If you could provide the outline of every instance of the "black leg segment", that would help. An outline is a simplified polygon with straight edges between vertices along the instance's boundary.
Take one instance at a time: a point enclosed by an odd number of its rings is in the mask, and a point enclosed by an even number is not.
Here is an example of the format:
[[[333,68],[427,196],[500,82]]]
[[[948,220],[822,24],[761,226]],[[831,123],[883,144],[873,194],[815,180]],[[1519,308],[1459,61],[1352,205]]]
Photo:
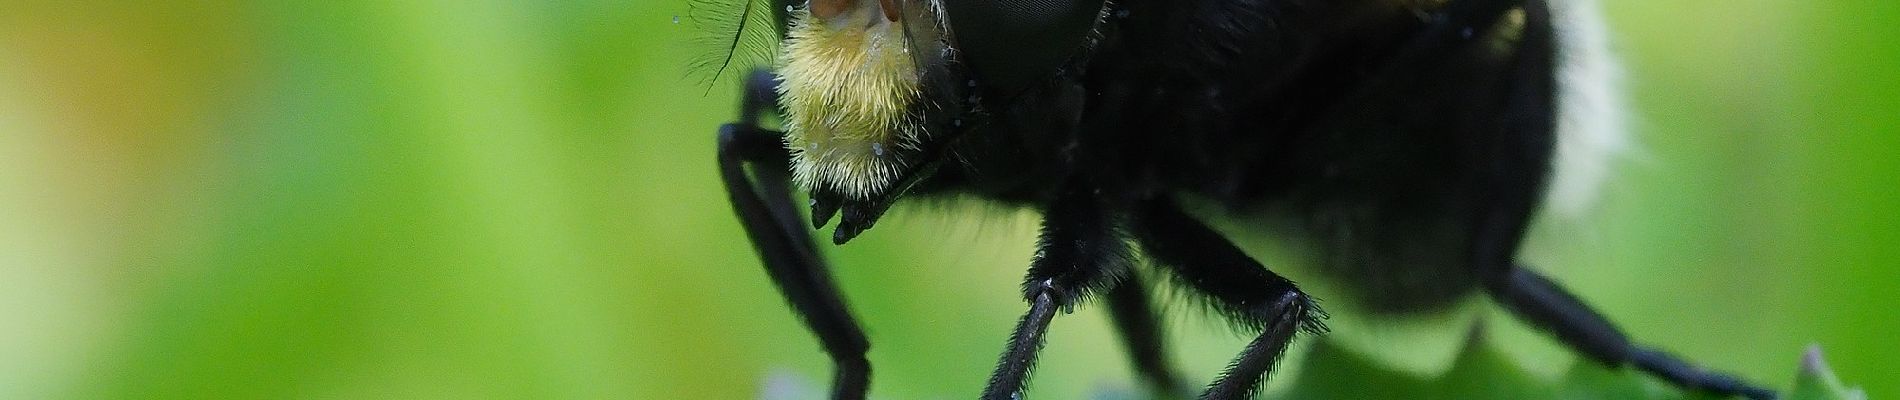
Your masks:
[[[1634,345],[1617,327],[1596,311],[1552,281],[1516,263],[1515,256],[1535,208],[1551,158],[1555,99],[1554,67],[1556,58],[1550,10],[1544,0],[1529,0],[1523,6],[1526,21],[1510,72],[1512,79],[1505,92],[1507,104],[1500,127],[1488,141],[1491,165],[1480,178],[1486,189],[1474,204],[1471,249],[1472,263],[1487,292],[1508,310],[1593,360],[1612,367],[1630,365],[1685,388],[1725,395],[1740,395],[1755,399],[1775,398],[1774,393],[1726,375],[1712,373],[1690,365],[1666,353]]]
[[[1180,398],[1190,394],[1170,362],[1163,327],[1154,311],[1145,284],[1133,273],[1106,294],[1111,319],[1122,340],[1134,369],[1151,388],[1164,398]]]
[[[1321,321],[1324,317],[1315,300],[1300,290],[1293,282],[1270,271],[1216,232],[1183,212],[1172,201],[1157,199],[1146,204],[1135,219],[1133,232],[1149,257],[1173,274],[1176,282],[1203,294],[1228,317],[1261,332],[1232,362],[1224,373],[1206,389],[1200,398],[1216,400],[1249,399],[1253,396],[1297,333],[1324,334],[1325,328]]]
[[[981,396],[985,400],[1009,400],[1022,390],[1044,341],[1044,335],[1056,312],[1070,312],[1075,305],[1094,293],[1117,283],[1128,271],[1131,256],[1124,238],[1114,219],[1090,188],[1080,185],[1069,185],[1044,211],[1042,232],[1023,287],[1024,295],[1031,306],[1015,328],[994,372]]]
[[[1497,280],[1488,281],[1487,288],[1498,301],[1515,314],[1541,329],[1549,332],[1563,342],[1595,361],[1611,367],[1629,365],[1684,388],[1725,395],[1738,395],[1753,399],[1773,399],[1776,393],[1766,389],[1750,385],[1735,377],[1706,370],[1683,361],[1668,353],[1635,345],[1611,322],[1552,281],[1518,265]]]
[[[836,364],[832,396],[836,400],[862,400],[868,391],[869,365],[865,357],[869,342],[851,315],[792,203],[786,178],[789,157],[778,134],[758,128],[759,115],[772,107],[772,79],[768,73],[756,73],[748,81],[741,122],[723,126],[718,137],[718,160],[721,176],[733,207],[771,278]],[[751,176],[745,171],[747,163],[753,166]]]

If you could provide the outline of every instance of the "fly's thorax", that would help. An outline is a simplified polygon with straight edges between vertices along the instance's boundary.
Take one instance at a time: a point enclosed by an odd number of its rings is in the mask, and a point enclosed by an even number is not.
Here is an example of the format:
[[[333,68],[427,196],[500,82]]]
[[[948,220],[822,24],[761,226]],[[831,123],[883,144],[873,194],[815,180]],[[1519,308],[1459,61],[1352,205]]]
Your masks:
[[[925,71],[946,58],[942,28],[931,5],[915,1],[818,0],[808,8],[795,10],[781,56],[779,93],[787,131],[786,144],[793,155],[792,170],[794,181],[810,190],[825,190],[858,200],[873,198],[889,189],[916,160],[928,133],[918,106],[926,102]]]

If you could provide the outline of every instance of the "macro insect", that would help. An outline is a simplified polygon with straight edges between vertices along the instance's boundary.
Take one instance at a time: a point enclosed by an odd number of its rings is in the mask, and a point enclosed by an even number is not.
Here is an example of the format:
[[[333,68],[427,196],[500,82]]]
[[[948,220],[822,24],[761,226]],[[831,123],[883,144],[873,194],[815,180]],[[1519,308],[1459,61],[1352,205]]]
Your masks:
[[[1558,148],[1593,140],[1588,116],[1588,96],[1603,96],[1583,74],[1602,54],[1576,42],[1601,25],[1585,0],[740,0],[739,30],[767,28],[776,69],[747,77],[739,119],[718,132],[718,165],[732,205],[774,283],[835,363],[833,399],[864,399],[870,377],[867,340],[835,284],[810,232],[834,223],[829,241],[840,246],[871,229],[894,203],[918,197],[963,196],[1041,211],[1041,232],[1021,290],[1027,306],[980,398],[1009,399],[1019,394],[1057,312],[1101,296],[1145,382],[1179,393],[1186,390],[1164,358],[1156,316],[1145,292],[1155,285],[1171,285],[1211,303],[1220,314],[1258,334],[1198,396],[1203,399],[1251,399],[1295,337],[1323,334],[1326,315],[1315,299],[1209,226],[1208,219],[1243,220],[1299,246],[1321,275],[1342,281],[1351,298],[1327,304],[1378,314],[1432,312],[1480,292],[1589,359],[1615,368],[1633,367],[1690,390],[1771,399],[1774,393],[1635,343],[1585,303],[1516,258],[1528,224],[1552,197],[1600,178],[1590,151]],[[762,118],[778,114],[783,131],[762,127]]]

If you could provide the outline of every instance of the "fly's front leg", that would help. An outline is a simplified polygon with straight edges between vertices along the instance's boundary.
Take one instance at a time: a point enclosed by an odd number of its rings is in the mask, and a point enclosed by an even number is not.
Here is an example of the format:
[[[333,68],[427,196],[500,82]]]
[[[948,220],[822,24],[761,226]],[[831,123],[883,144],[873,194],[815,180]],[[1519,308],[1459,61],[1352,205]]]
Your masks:
[[[759,128],[761,115],[775,107],[775,79],[767,72],[755,72],[747,81],[740,121],[722,126],[718,135],[718,162],[722,179],[732,205],[771,279],[834,361],[836,369],[831,397],[838,400],[863,400],[868,390],[869,366],[867,359],[868,341],[849,310],[794,206],[790,194],[788,174],[789,153],[785,150],[780,133]]]
[[[1091,187],[1072,184],[1065,188],[1055,201],[1044,209],[1042,232],[1023,287],[1024,294],[1031,308],[1019,321],[997,366],[980,398],[986,400],[1007,400],[1019,398],[1043,343],[1045,334],[1056,313],[1066,312],[1088,296],[1116,284],[1127,273],[1132,255],[1114,217]]]

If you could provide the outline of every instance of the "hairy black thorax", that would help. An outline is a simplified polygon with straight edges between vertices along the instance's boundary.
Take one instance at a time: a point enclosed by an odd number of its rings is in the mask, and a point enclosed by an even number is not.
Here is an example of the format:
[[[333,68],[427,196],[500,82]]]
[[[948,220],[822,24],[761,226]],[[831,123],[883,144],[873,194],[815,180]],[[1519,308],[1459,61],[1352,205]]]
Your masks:
[[[1086,181],[1113,204],[1130,204],[1160,196],[1186,196],[1219,205],[1216,216],[1258,218],[1304,236],[1319,268],[1342,279],[1374,311],[1412,311],[1443,306],[1475,289],[1476,282],[1464,265],[1466,205],[1492,188],[1477,187],[1487,174],[1514,173],[1528,191],[1540,190],[1548,161],[1550,137],[1497,137],[1505,97],[1500,83],[1518,33],[1515,26],[1461,33],[1457,51],[1425,55],[1402,54],[1398,50],[1430,25],[1434,10],[1386,3],[1258,0],[1250,2],[1194,2],[1211,10],[1139,1],[1116,3],[1100,24],[1096,43],[1044,82],[1012,97],[983,98],[984,123],[963,134],[947,153],[943,169],[917,192],[970,194],[1007,203],[1034,205],[1048,201],[1065,182]],[[1506,161],[1495,157],[1505,149],[1519,154]]]

